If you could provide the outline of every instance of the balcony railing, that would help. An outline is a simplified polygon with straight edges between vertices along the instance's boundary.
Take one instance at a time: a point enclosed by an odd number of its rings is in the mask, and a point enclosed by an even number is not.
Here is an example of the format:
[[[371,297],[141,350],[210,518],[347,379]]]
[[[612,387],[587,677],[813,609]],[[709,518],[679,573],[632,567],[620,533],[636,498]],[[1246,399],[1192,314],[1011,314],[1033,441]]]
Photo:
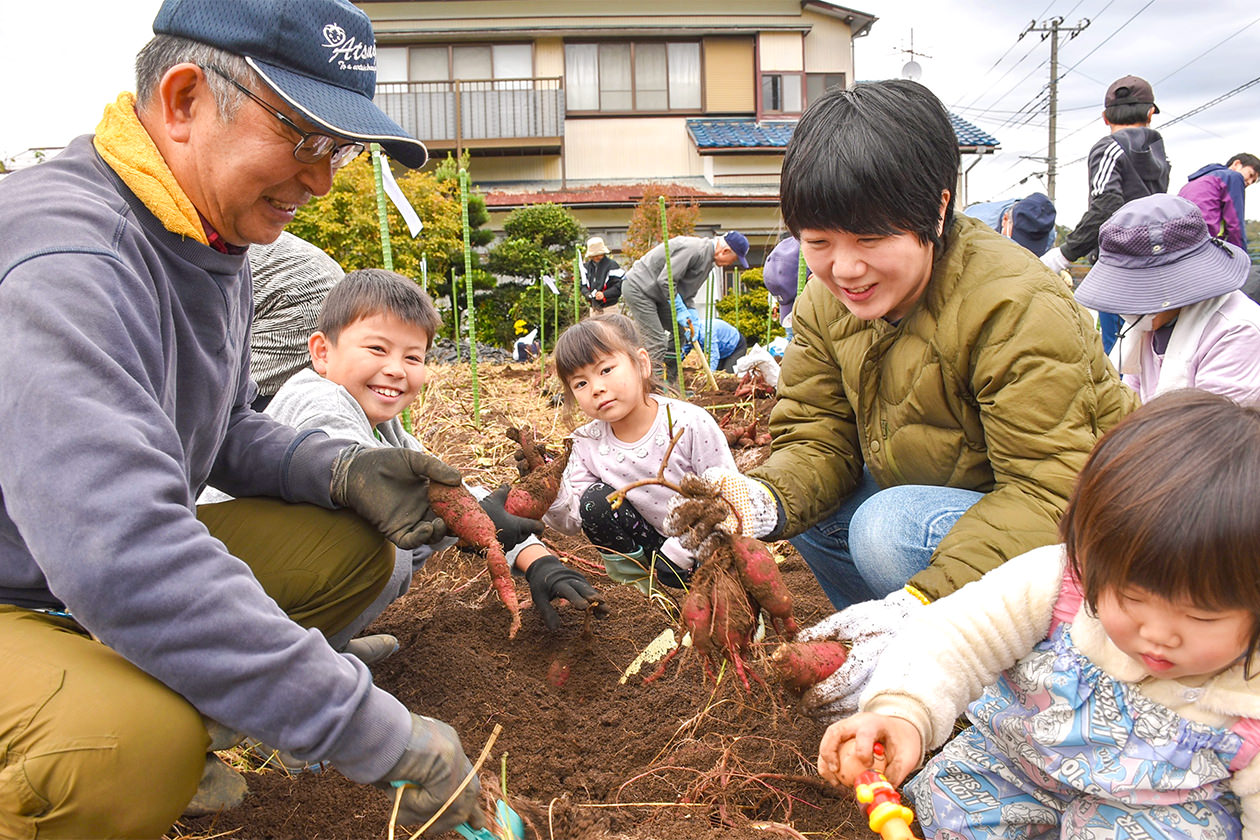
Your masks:
[[[377,85],[375,103],[410,133],[428,144],[455,147],[490,145],[504,147],[558,143],[563,134],[565,108],[562,78],[481,79],[432,82],[386,82]]]

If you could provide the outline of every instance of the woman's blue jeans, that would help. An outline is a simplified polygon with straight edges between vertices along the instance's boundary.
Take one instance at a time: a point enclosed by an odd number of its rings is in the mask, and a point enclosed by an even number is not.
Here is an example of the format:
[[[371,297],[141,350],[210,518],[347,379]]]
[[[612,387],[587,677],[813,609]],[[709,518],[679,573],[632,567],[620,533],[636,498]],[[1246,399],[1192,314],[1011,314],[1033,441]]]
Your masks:
[[[832,604],[839,610],[854,603],[881,598],[903,587],[912,576],[926,568],[936,547],[961,516],[984,495],[980,492],[939,486],[905,485],[881,490],[869,472],[864,470],[857,488],[832,515],[790,540],[806,561]]]

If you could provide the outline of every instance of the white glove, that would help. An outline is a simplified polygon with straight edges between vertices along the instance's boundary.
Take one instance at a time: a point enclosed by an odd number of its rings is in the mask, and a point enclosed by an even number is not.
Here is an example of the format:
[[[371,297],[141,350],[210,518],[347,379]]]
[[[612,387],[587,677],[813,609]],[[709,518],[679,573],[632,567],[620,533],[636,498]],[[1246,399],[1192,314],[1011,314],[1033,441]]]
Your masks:
[[[802,706],[808,715],[827,722],[857,713],[859,697],[886,647],[913,611],[922,606],[922,602],[908,590],[901,589],[881,599],[854,604],[802,631],[799,637],[800,641],[851,641],[850,653],[844,664],[825,680],[808,690],[802,697]]]
[[[1050,250],[1040,257],[1041,261],[1052,271],[1056,274],[1068,269],[1070,262],[1061,252],[1060,248],[1057,247]]]
[[[779,526],[778,506],[773,495],[767,487],[759,481],[747,477],[740,472],[719,467],[710,467],[703,472],[702,477],[712,485],[738,512],[743,525],[742,535],[758,538],[765,537]],[[730,516],[721,524],[731,533],[740,533],[735,516]]]

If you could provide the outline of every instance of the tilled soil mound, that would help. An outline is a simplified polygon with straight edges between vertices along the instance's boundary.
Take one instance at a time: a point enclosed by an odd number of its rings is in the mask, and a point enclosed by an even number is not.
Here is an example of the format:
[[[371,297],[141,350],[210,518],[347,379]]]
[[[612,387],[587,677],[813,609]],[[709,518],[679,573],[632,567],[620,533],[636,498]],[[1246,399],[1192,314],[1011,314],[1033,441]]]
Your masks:
[[[630,588],[610,585],[586,540],[547,532],[542,537],[605,592],[613,614],[601,622],[563,605],[561,629],[549,633],[532,608],[524,579],[516,578],[525,624],[515,640],[507,639],[508,613],[491,591],[481,558],[452,549],[437,556],[415,579],[408,595],[390,607],[369,630],[397,635],[402,649],[373,667],[376,682],[415,711],[447,721],[459,732],[467,754],[475,759],[498,723],[503,727],[480,774],[490,811],[506,777],[507,800],[524,819],[527,838],[549,840],[705,840],[712,838],[812,837],[843,839],[872,837],[850,794],[822,784],[813,765],[824,726],[797,711],[795,696],[758,684],[746,692],[727,668],[709,676],[698,655],[688,649],[653,683],[643,681],[657,666],[623,678],[628,665],[663,631],[676,625],[666,606]],[[389,836],[391,794],[348,782],[333,770],[292,775],[265,769],[247,774],[250,792],[243,806],[216,816],[182,821],[169,836],[204,838],[383,838]],[[802,627],[810,625],[831,610],[801,557],[785,542],[774,545]],[[486,450],[468,441],[493,438],[495,431],[429,425],[423,438],[436,454],[461,468],[477,466],[456,453]],[[518,381],[532,393],[518,398],[540,403],[533,372],[511,370],[499,382]],[[765,674],[764,658],[779,640],[771,634],[752,656],[753,669]],[[743,468],[765,456],[764,447],[735,453]],[[718,406],[732,401],[729,389],[695,401]],[[770,399],[743,406],[744,414],[768,412]],[[442,407],[430,393],[429,414],[439,417]],[[498,447],[496,464],[512,461]],[[399,825],[398,837],[411,835]]]

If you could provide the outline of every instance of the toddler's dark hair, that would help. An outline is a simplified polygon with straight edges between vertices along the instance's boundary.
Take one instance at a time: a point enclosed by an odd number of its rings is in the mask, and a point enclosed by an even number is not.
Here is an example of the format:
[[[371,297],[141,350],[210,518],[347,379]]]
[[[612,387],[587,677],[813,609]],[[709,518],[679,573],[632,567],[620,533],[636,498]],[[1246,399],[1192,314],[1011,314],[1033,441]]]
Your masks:
[[[409,278],[386,269],[371,268],[351,271],[328,292],[319,312],[317,327],[331,343],[336,343],[341,331],[358,320],[385,312],[426,331],[429,347],[443,322],[429,295]]]
[[[1245,672],[1250,675],[1253,654],[1260,641],[1260,519],[1256,512],[1257,489],[1260,485],[1260,411],[1209,392],[1187,389],[1160,396],[1121,421],[1098,442],[1081,472],[1060,525],[1060,534],[1090,610],[1096,610],[1100,596],[1132,585],[1169,600],[1185,600],[1210,610],[1247,609],[1254,619]]]
[[[623,352],[635,360],[643,344],[634,322],[628,317],[618,314],[602,314],[585,319],[566,328],[561,334],[554,349],[557,374],[564,388],[566,403],[571,409],[576,406],[576,400],[568,381],[577,370],[591,364],[599,357]],[[663,390],[659,381],[649,375],[644,381],[644,396]]]
[[[945,209],[943,229],[948,230],[952,221],[960,157],[956,135],[945,107],[927,87],[905,79],[856,84],[852,89],[831,91],[809,106],[801,118],[786,149],[781,176],[781,211],[788,229],[799,238],[802,227],[887,237],[905,231],[916,235],[921,243],[941,246],[941,191],[949,190],[950,198]]]

